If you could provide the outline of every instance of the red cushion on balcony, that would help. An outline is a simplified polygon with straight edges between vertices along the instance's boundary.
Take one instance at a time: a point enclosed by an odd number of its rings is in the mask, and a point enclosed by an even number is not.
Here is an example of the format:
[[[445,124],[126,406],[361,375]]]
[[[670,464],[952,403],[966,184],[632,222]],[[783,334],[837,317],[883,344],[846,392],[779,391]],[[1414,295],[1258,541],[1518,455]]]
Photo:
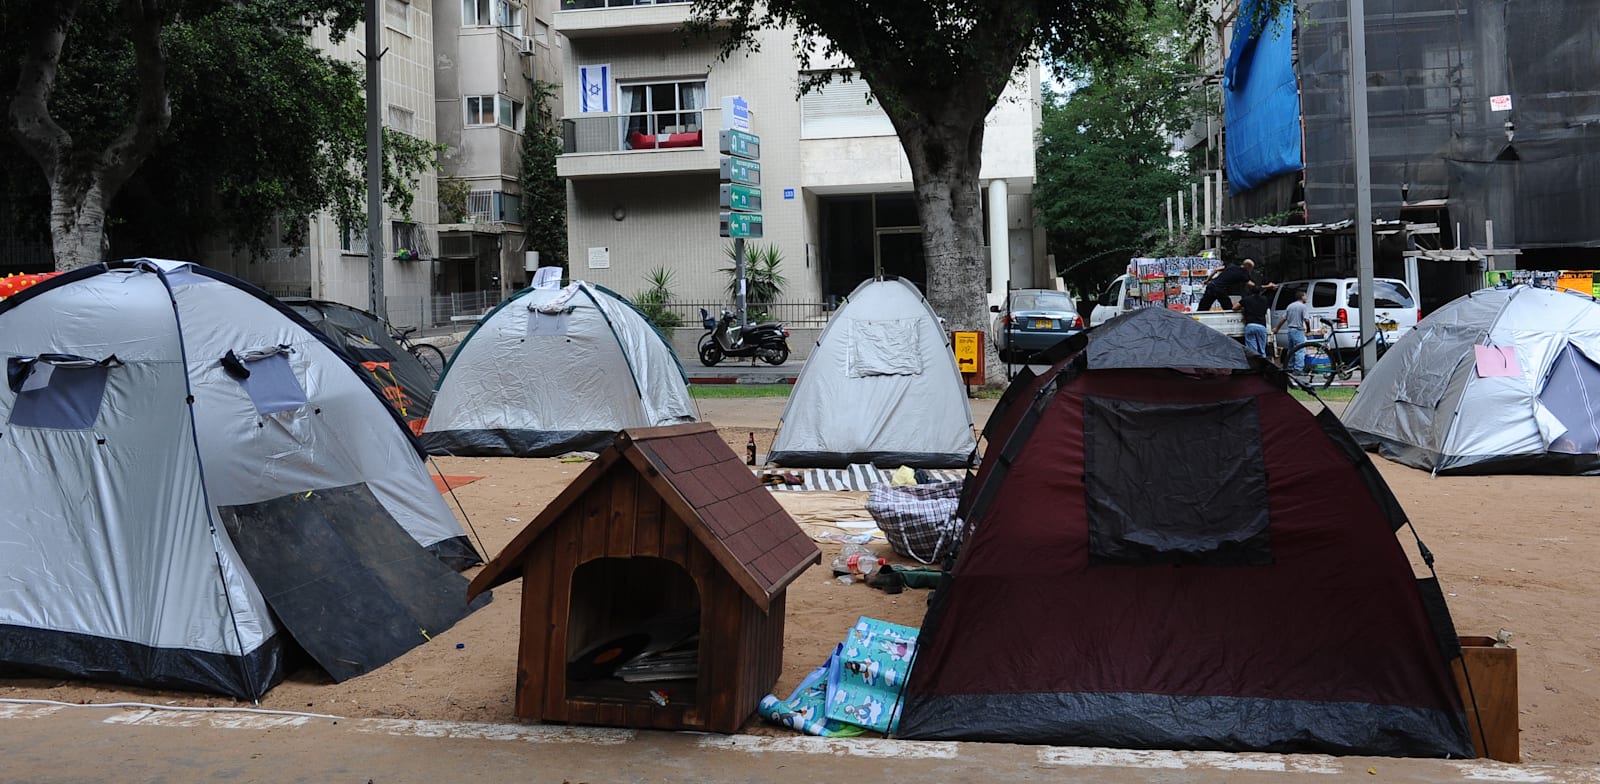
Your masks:
[[[648,135],[635,131],[629,133],[627,137],[629,148],[634,150],[645,149],[697,147],[702,146],[702,131],[668,134]]]

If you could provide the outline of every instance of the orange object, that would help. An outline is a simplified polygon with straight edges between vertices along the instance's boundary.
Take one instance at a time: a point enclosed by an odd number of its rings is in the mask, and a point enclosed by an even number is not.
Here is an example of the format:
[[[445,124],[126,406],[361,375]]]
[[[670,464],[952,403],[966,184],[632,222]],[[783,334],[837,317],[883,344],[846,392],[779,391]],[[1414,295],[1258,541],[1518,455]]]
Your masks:
[[[12,296],[32,286],[61,274],[60,272],[51,272],[49,273],[23,274],[14,274],[0,278],[0,300]]]
[[[440,475],[434,474],[432,478],[436,487],[441,494],[455,488],[481,480],[483,476],[453,475]]]
[[[955,356],[958,369],[967,385],[983,385],[985,382],[983,341],[984,333],[980,331],[956,331],[951,333],[951,343]]]

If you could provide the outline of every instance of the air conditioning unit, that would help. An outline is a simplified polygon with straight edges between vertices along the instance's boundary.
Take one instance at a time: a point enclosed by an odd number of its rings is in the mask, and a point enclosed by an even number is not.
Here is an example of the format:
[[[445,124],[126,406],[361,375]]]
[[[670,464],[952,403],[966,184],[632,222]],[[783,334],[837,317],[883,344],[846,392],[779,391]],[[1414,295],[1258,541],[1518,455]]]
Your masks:
[[[523,37],[519,39],[519,50],[521,54],[531,56],[535,53],[535,39],[532,37]]]

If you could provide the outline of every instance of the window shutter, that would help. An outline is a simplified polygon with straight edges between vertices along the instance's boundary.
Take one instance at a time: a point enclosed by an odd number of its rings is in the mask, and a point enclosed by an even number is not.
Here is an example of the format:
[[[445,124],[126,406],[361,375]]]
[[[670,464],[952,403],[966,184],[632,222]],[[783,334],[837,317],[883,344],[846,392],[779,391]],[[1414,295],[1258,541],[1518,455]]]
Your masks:
[[[801,97],[802,125],[801,138],[820,138],[889,135],[895,134],[892,124],[876,102],[869,103],[867,99],[870,89],[865,81],[857,77],[848,82],[833,81]]]

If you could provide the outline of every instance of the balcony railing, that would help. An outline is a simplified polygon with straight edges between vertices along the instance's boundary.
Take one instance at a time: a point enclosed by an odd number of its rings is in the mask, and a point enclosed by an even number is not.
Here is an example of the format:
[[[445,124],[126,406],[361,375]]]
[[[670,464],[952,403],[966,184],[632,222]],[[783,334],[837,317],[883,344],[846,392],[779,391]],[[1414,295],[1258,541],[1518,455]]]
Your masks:
[[[628,113],[563,118],[563,153],[625,152],[669,149],[700,148],[704,147],[703,114],[700,110]]]
[[[560,10],[573,10],[603,8],[611,8],[654,5],[681,4],[692,2],[692,0],[562,0]]]

